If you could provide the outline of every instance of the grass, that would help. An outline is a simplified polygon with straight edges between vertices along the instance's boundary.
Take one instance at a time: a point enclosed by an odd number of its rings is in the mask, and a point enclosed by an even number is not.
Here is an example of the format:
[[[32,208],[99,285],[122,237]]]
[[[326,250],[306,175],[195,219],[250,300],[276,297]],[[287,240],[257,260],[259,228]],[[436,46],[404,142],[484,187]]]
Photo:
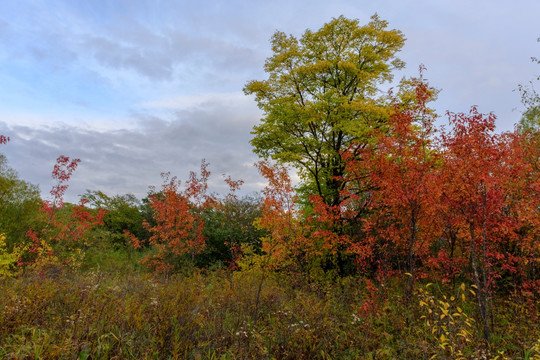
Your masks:
[[[540,359],[540,327],[536,315],[540,309],[538,302],[532,304],[523,302],[518,298],[499,299],[494,319],[496,336],[489,347],[483,340],[474,319],[474,306],[471,299],[461,299],[459,289],[446,288],[441,285],[419,286],[413,298],[405,301],[397,284],[374,285],[359,277],[324,284],[310,283],[282,274],[273,274],[263,284],[258,305],[256,301],[260,275],[255,272],[197,271],[164,279],[137,270],[121,260],[123,254],[111,254],[109,259],[115,263],[74,272],[60,267],[51,267],[0,280],[0,358],[15,359],[47,359],[51,358],[80,359],[331,359],[496,359]],[[440,319],[443,309],[449,308],[456,312],[459,306],[462,315]]]

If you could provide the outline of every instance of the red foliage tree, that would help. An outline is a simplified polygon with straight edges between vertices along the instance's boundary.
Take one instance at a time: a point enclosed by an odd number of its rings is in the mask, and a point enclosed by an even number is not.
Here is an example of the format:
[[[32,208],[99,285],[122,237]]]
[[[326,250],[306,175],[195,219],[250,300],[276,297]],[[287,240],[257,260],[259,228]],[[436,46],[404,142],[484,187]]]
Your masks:
[[[495,115],[481,115],[474,106],[468,114],[449,114],[452,131],[442,135],[444,157],[443,184],[443,203],[445,210],[445,218],[451,220],[449,224],[458,238],[462,240],[463,252],[468,255],[472,278],[476,291],[478,307],[484,330],[484,336],[489,340],[491,331],[489,318],[492,311],[490,297],[495,277],[499,276],[494,269],[495,262],[501,259],[500,245],[503,240],[502,234],[510,234],[509,229],[514,225],[511,217],[507,216],[505,200],[504,180],[510,167],[506,160],[505,147],[500,137],[494,133],[495,125]]]
[[[205,238],[203,234],[204,222],[201,213],[202,209],[211,202],[211,197],[206,195],[208,177],[211,173],[207,170],[208,164],[203,160],[201,166],[201,173],[199,178],[196,173],[191,172],[189,180],[185,183],[185,189],[181,190],[182,184],[175,176],[171,178],[169,173],[162,174],[164,181],[160,191],[152,193],[149,197],[150,205],[154,212],[155,226],[144,221],[143,226],[150,232],[149,245],[155,250],[153,254],[147,256],[141,261],[158,272],[167,274],[174,268],[180,257],[187,255],[194,261],[194,257],[205,248]],[[133,235],[126,231],[127,236],[131,239],[135,248],[140,248],[143,244]]]
[[[506,225],[499,234],[500,239],[497,257],[498,272],[500,276],[510,278],[512,286],[521,286],[522,290],[530,295],[540,295],[540,229],[540,134],[533,131],[517,131],[503,135],[501,140],[504,147],[504,172],[499,175],[504,193],[504,205],[503,214],[507,218]]]
[[[28,230],[27,235],[32,242],[29,251],[35,255],[32,262],[36,264],[43,264],[59,262],[76,266],[83,256],[82,250],[89,244],[85,241],[90,230],[95,226],[102,225],[106,211],[102,209],[92,210],[86,207],[87,200],[81,200],[78,205],[66,207],[62,199],[68,187],[68,182],[80,162],[80,159],[70,159],[65,156],[59,156],[51,174],[56,183],[51,190],[52,201],[42,201],[40,211],[43,216],[42,220],[43,224],[41,230],[37,231],[32,229]]]
[[[79,159],[70,159],[68,157],[61,155],[57,159],[53,169],[52,176],[53,179],[56,180],[56,185],[54,185],[50,192],[52,200],[49,205],[52,209],[59,208],[63,207],[63,197],[68,187],[67,183],[76,169],[81,160]]]
[[[431,100],[435,91],[421,78],[409,81],[405,95],[394,99],[391,105],[387,129],[384,133],[376,131],[377,142],[363,151],[361,158],[344,155],[347,160],[347,171],[352,175],[365,173],[373,186],[368,205],[370,215],[364,220],[364,229],[365,237],[363,242],[356,242],[350,249],[362,257],[373,252],[369,247],[377,243],[379,256],[387,259],[384,265],[386,271],[397,268],[407,275],[407,294],[411,296],[418,266],[429,256],[429,250],[439,226],[435,215],[439,198],[438,153],[433,143],[435,114],[427,107],[427,102]]]

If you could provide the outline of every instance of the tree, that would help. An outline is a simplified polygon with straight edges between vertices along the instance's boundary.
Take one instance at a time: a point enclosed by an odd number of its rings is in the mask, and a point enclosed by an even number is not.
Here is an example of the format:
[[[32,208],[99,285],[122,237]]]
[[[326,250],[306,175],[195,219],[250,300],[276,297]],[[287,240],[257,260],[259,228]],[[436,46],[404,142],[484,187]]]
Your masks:
[[[526,86],[521,84],[518,87],[518,89],[521,94],[521,99],[522,103],[526,108],[522,115],[519,125],[524,130],[533,130],[540,131],[540,96],[534,87],[533,81],[530,81],[530,85]],[[533,57],[531,59],[534,63],[540,64],[540,59]],[[540,76],[535,79],[540,81]],[[540,37],[536,40],[540,43]]]
[[[134,235],[140,240],[148,240],[149,234],[142,224],[146,220],[143,213],[142,202],[136,198],[133,194],[116,195],[111,197],[100,191],[92,191],[88,190],[81,198],[88,200],[91,207],[105,209],[107,212],[103,219],[104,223],[104,227],[108,232],[111,242],[116,246],[122,248],[126,246],[126,241],[125,230]]]
[[[20,179],[16,171],[9,167],[6,157],[0,153],[0,234],[5,234],[5,241],[8,251],[18,244],[22,244],[25,240],[27,230],[31,225],[38,212],[40,202],[39,189],[34,185]],[[7,144],[10,140],[10,138],[0,134],[0,144]]]
[[[527,108],[523,113],[519,125],[525,130],[540,130],[540,95],[536,91],[532,85],[527,89],[520,87],[520,89],[522,92],[522,102]]]
[[[499,237],[505,240],[498,252],[505,256],[499,256],[499,274],[504,285],[514,289],[522,289],[522,294],[530,296],[540,295],[540,137],[538,132],[528,131],[522,131],[518,129],[512,133],[503,134],[503,142],[505,154],[505,172],[500,175],[505,195],[505,204],[504,215],[510,219],[510,224]]]
[[[310,250],[304,240],[302,228],[299,218],[299,212],[298,208],[297,197],[288,174],[286,167],[269,163],[265,161],[260,161],[256,165],[261,175],[268,181],[268,185],[262,190],[263,197],[261,207],[261,214],[260,218],[256,220],[256,228],[266,231],[266,235],[262,238],[262,249],[267,257],[265,263],[267,269],[276,269],[280,266],[286,266],[299,258],[300,254]]]
[[[370,244],[379,243],[382,252],[390,252],[396,263],[388,265],[404,270],[407,279],[406,294],[409,299],[412,295],[418,265],[427,257],[437,226],[436,210],[439,199],[438,168],[439,157],[433,141],[435,113],[427,107],[427,102],[431,100],[436,92],[421,77],[403,84],[401,95],[393,100],[388,121],[388,131],[379,135],[381,140],[365,149],[365,160],[359,163],[354,157],[346,156],[348,170],[353,174],[362,173],[362,169],[367,169],[369,180],[375,185],[370,195],[369,206],[370,211],[364,223],[365,236]],[[365,255],[363,250],[358,255]]]
[[[236,194],[243,182],[242,180],[233,180],[226,176],[225,181],[229,186],[230,192],[222,198],[215,198],[211,207],[206,208],[203,214],[204,220],[204,231],[207,241],[205,250],[199,257],[199,266],[207,266],[214,264],[226,265],[229,270],[237,270],[238,262],[244,247],[249,246],[258,254],[261,250],[261,238],[264,234],[264,231],[255,227],[255,222],[261,215],[261,199],[257,196],[246,196],[239,198]]]
[[[28,183],[20,179],[16,171],[8,166],[6,158],[0,154],[0,233],[5,233],[7,246],[10,250],[16,244],[20,244],[24,242],[27,229],[30,227],[38,212],[40,201],[39,191],[37,186]]]
[[[211,200],[206,194],[208,177],[210,173],[207,169],[208,164],[203,160],[201,164],[201,174],[200,179],[195,172],[191,172],[189,180],[185,184],[185,190],[181,189],[182,185],[181,181],[167,173],[162,174],[164,181],[160,192],[152,191],[149,196],[150,205],[153,210],[154,225],[144,221],[143,226],[150,234],[148,241],[155,253],[145,256],[142,262],[151,267],[157,272],[167,274],[180,264],[188,256],[187,260],[193,264],[195,260],[195,255],[200,254],[206,246],[206,239],[203,232],[204,228],[204,221],[202,213]],[[129,236],[135,248],[140,248],[142,244],[141,240],[125,229],[125,234]]]
[[[494,264],[500,256],[499,244],[504,238],[500,235],[506,233],[505,229],[511,226],[511,219],[506,215],[504,183],[505,175],[510,168],[505,160],[505,149],[499,135],[494,134],[495,124],[495,116],[491,114],[487,116],[480,114],[474,106],[468,114],[448,114],[453,127],[450,133],[443,133],[442,138],[444,157],[442,196],[444,208],[446,213],[445,218],[451,219],[452,227],[456,229],[457,236],[463,240],[465,250],[468,254],[473,284],[476,288],[477,304],[485,338],[489,340],[492,329],[490,323],[492,312],[491,296],[495,274],[493,270]]]
[[[296,167],[305,183],[307,195],[316,193],[329,205],[338,205],[340,201],[340,191],[344,185],[343,178],[345,167],[341,154],[353,141],[363,145],[369,142],[371,130],[384,124],[386,116],[384,109],[379,106],[382,102],[377,96],[378,85],[392,79],[392,70],[402,68],[405,64],[394,55],[402,48],[405,38],[399,30],[387,30],[387,22],[374,15],[366,26],[360,26],[358,20],[351,20],[341,16],[331,21],[315,32],[307,30],[300,39],[279,31],[274,34],[271,40],[273,55],[266,61],[265,70],[269,75],[268,80],[248,82],[243,90],[247,94],[254,94],[259,107],[264,113],[261,123],[254,127],[252,144],[256,153],[265,158],[271,158],[281,163],[289,163]]]
[[[532,81],[531,81],[529,86],[519,85],[519,90],[521,94],[521,99],[522,103],[526,108],[522,115],[520,120],[519,125],[523,130],[527,131],[540,131],[540,96],[536,90]]]
[[[68,182],[80,162],[80,159],[71,159],[66,156],[59,156],[53,169],[52,176],[56,183],[50,192],[52,200],[41,202],[39,224],[40,229],[32,228],[27,231],[27,236],[32,242],[29,252],[33,254],[32,259],[27,263],[39,266],[57,265],[62,263],[75,267],[79,266],[84,255],[83,250],[89,245],[88,238],[91,230],[96,226],[102,225],[106,211],[102,209],[95,210],[86,208],[87,200],[81,199],[78,205],[64,204],[63,196],[68,187]]]

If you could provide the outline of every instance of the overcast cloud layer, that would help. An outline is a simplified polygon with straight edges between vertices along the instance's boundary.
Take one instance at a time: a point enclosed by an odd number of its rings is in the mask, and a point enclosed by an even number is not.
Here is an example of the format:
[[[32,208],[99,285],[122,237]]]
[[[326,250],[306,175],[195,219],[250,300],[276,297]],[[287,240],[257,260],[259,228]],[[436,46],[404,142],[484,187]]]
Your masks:
[[[356,18],[364,25],[375,11],[393,27],[401,30],[408,39],[400,56],[408,65],[396,78],[415,75],[419,64],[425,64],[430,83],[441,90],[436,106],[442,116],[446,110],[462,112],[477,104],[481,112],[495,112],[499,131],[510,131],[519,119],[521,107],[516,87],[537,77],[540,69],[529,60],[531,56],[540,57],[539,1],[513,1],[349,1],[162,1],[88,1],[58,0],[28,1],[21,0],[0,2],[0,133],[10,136],[12,141],[0,149],[23,179],[39,185],[45,197],[51,185],[49,178],[55,159],[61,154],[82,159],[66,196],[72,202],[87,189],[101,190],[110,195],[132,193],[139,197],[145,196],[149,185],[160,185],[160,172],[169,171],[183,179],[206,158],[213,174],[212,191],[223,191],[221,173],[245,180],[244,193],[261,189],[261,180],[252,165],[256,160],[249,144],[251,130],[261,115],[252,99],[241,94],[247,80],[264,78],[263,65],[270,52],[269,39],[276,29],[300,36],[308,28],[315,30],[338,15]]]

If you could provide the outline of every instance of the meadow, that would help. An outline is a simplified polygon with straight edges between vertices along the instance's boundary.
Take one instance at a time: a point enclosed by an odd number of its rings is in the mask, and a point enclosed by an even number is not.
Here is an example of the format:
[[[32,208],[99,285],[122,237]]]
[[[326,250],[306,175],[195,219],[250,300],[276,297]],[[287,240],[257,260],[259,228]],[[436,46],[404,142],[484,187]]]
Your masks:
[[[540,308],[538,301],[525,301],[522,296],[495,296],[493,300],[496,304],[493,319],[494,334],[491,343],[486,342],[476,316],[473,292],[469,286],[438,283],[417,284],[412,299],[406,299],[399,281],[379,283],[357,276],[347,277],[331,282],[313,282],[299,275],[273,273],[267,276],[255,267],[234,271],[223,269],[205,270],[193,269],[166,278],[149,273],[132,262],[133,254],[112,250],[107,253],[89,255],[86,262],[78,272],[56,264],[25,272],[17,277],[0,279],[2,291],[0,298],[0,357],[8,359],[350,359],[540,359],[540,323],[538,319]]]

